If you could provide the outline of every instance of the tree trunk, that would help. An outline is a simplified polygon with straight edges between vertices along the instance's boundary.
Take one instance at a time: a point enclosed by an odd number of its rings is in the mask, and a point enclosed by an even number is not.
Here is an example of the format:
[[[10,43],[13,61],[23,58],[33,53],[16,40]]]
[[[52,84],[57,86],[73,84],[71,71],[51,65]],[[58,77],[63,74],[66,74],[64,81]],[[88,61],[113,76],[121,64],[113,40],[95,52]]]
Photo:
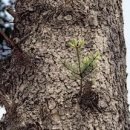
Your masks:
[[[126,50],[123,33],[123,25],[122,6],[120,0],[106,0],[108,1],[100,0],[96,1],[92,0],[17,0],[15,5],[16,10],[15,25],[13,37],[16,45],[13,48],[12,57],[0,63],[1,65],[0,71],[1,75],[0,84],[0,91],[1,103],[6,107],[7,113],[3,119],[2,126],[3,124],[5,130],[129,130],[128,125],[128,108],[127,99],[126,76]],[[79,39],[84,39],[86,42],[83,51],[84,55],[89,54],[87,53],[98,51],[100,52],[101,58],[96,67],[96,71],[92,72],[90,76],[86,77],[86,81],[84,81],[83,94],[79,101],[78,93],[80,88],[79,79],[73,80],[69,71],[64,67],[63,62],[75,58],[75,53],[67,44],[67,42],[74,38]],[[88,92],[89,88],[93,89]],[[94,81],[92,85],[90,81]]]

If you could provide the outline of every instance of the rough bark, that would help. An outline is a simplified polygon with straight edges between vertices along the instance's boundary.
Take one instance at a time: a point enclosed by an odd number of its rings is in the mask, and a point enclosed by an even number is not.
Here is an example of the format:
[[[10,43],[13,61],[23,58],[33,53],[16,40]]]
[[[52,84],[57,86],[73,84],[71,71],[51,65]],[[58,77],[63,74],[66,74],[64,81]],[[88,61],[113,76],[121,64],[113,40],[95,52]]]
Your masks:
[[[1,62],[0,73],[0,90],[1,104],[5,105],[7,113],[3,119],[3,123],[1,125],[5,126],[5,130],[82,130],[129,130],[128,125],[128,108],[127,99],[126,76],[126,51],[123,33],[123,27],[122,6],[120,0],[72,0],[17,0],[16,3],[16,9],[15,28],[13,37],[18,42],[19,39],[25,39],[18,43],[22,50],[19,50],[17,47],[13,50],[12,57],[6,61]],[[69,71],[63,66],[62,61],[74,58],[74,52],[65,44],[73,38],[85,39],[87,43],[84,49],[84,54],[90,52],[99,51],[101,55],[101,59],[98,64],[96,72],[91,75],[89,80],[94,80],[94,85],[88,85],[88,79],[86,76],[86,81],[84,84],[84,96],[86,93],[81,105],[75,96],[79,91],[79,80],[71,80]],[[92,86],[93,92],[98,95],[97,105],[93,106],[86,104],[87,98],[91,99],[92,95],[85,90]]]

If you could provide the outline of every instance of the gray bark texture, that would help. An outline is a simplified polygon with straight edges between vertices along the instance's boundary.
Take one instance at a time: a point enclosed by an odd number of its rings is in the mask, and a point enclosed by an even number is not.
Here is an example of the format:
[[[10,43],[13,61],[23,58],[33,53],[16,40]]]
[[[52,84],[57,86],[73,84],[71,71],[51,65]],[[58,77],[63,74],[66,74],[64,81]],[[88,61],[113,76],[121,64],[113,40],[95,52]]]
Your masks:
[[[16,0],[16,16],[14,20],[15,25],[13,37],[16,47],[13,48],[12,57],[4,61],[0,61],[0,104],[5,106],[7,112],[4,116],[0,124],[2,130],[130,130],[128,126],[128,106],[127,102],[126,73],[126,49],[124,40],[123,27],[122,4],[121,0]],[[77,79],[73,80],[68,70],[63,66],[62,62],[72,59],[75,55],[74,51],[66,43],[73,38],[82,39],[86,40],[85,48],[83,49],[84,55],[92,52],[99,51],[101,55],[101,59],[99,60],[95,71],[90,76],[86,76],[86,81],[84,81],[83,95],[78,101],[79,85],[79,80]],[[90,82],[92,79],[93,83]]]

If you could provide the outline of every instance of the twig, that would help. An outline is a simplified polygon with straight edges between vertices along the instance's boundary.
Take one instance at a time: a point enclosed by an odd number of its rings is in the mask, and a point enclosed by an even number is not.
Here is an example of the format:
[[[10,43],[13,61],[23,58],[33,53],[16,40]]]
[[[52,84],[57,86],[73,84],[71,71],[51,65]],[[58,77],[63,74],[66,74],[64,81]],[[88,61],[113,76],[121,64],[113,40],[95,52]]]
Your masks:
[[[98,56],[97,54],[94,58],[85,69],[87,69],[91,66]],[[81,74],[83,75],[85,72],[84,70]],[[93,70],[93,69],[92,68],[92,70]]]
[[[79,91],[80,97],[82,93],[83,83],[82,84],[83,80],[81,68],[80,56],[79,52],[80,54],[79,49],[79,47],[76,47],[76,51],[78,62],[79,71],[80,81],[80,93]]]
[[[15,47],[15,44],[4,32],[0,31],[0,34],[5,40],[10,47],[13,48]]]
[[[65,63],[63,63],[64,67],[65,67],[73,73],[79,76],[80,76],[80,74],[75,72],[75,71],[71,69],[68,67],[67,66]]]

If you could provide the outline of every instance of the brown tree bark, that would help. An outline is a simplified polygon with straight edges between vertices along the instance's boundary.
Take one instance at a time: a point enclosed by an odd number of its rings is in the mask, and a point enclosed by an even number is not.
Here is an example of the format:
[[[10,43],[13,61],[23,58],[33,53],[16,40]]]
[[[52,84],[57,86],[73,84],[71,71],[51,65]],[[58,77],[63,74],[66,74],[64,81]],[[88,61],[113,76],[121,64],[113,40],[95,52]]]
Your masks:
[[[122,3],[120,0],[96,0],[98,1],[90,0],[17,0],[15,8],[16,8],[15,27],[13,36],[15,43],[18,47],[14,47],[11,58],[0,62],[0,103],[5,106],[7,113],[3,118],[3,122],[1,122],[1,129],[10,130],[129,130],[128,125],[128,108],[127,99],[126,76],[126,49],[124,39],[123,28]],[[85,56],[89,52],[99,51],[101,55],[101,59],[98,63],[96,70],[90,77],[86,77],[86,82],[84,82],[84,89],[81,103],[76,96],[79,92],[79,80],[72,80],[69,71],[63,66],[62,61],[74,58],[74,51],[67,46],[67,42],[73,38],[84,39],[87,43],[83,51]],[[94,80],[93,84],[89,84],[88,80]],[[92,87],[92,91],[87,91]],[[96,97],[96,101],[92,99]]]

